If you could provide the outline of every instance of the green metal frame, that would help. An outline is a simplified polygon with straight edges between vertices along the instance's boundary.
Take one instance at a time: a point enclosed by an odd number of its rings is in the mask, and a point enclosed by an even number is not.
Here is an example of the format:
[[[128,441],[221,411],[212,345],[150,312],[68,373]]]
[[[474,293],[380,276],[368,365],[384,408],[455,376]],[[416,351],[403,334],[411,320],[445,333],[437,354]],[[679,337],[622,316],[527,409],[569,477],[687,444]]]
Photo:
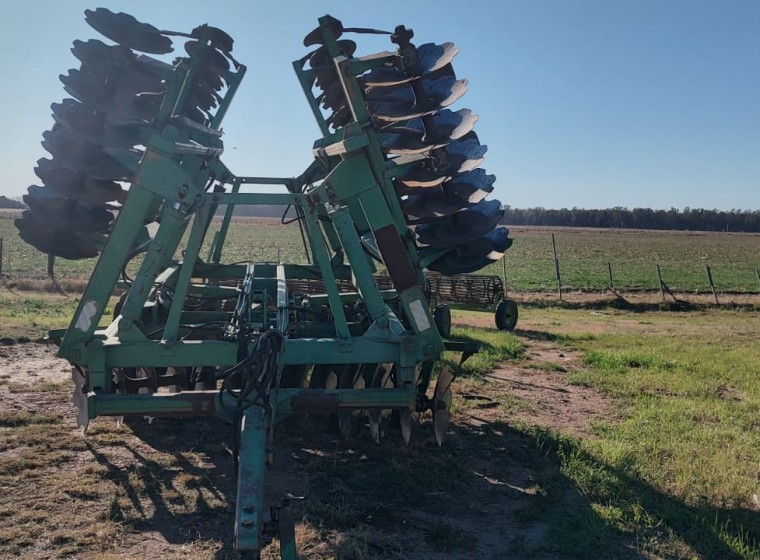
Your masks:
[[[403,169],[403,160],[385,161],[380,139],[370,123],[356,76],[387,61],[384,57],[366,60],[341,57],[326,18],[319,19],[324,42],[335,62],[355,122],[331,134],[311,90],[312,74],[296,61],[294,68],[324,137],[314,146],[315,160],[297,179],[234,176],[218,159],[223,146],[216,133],[246,69],[225,74],[230,86],[208,131],[175,127],[172,117],[187,95],[196,65],[193,57],[167,76],[170,89],[156,122],[146,130],[146,148],[129,193],[74,316],[61,341],[59,353],[87,375],[81,397],[88,418],[112,415],[188,416],[215,415],[240,424],[240,449],[234,546],[241,558],[257,558],[262,542],[264,484],[267,442],[273,423],[295,413],[349,409],[415,409],[428,387],[433,363],[445,349],[423,293],[425,252],[421,257],[404,220],[391,179]],[[286,338],[277,367],[304,364],[396,364],[396,386],[392,389],[279,389],[269,398],[268,407],[249,406],[234,416],[230,394],[218,391],[183,391],[173,394],[117,394],[113,372],[119,368],[208,367],[225,368],[238,364],[241,352],[254,353],[261,333],[272,327],[286,333],[292,307],[286,287],[287,279],[322,280],[327,293],[313,300],[327,304],[333,320],[316,325],[304,336]],[[313,264],[260,263],[229,265],[221,260],[235,205],[275,204],[295,207],[304,228]],[[158,228],[146,248],[141,265],[123,299],[118,315],[104,328],[99,327],[115,286],[146,230],[144,224],[157,219]],[[397,305],[391,307],[373,277],[375,267],[368,244],[379,251],[394,283]],[[190,310],[185,304],[188,298],[236,298],[242,293],[238,310]],[[199,256],[218,205],[228,205],[206,262]],[[349,321],[343,308],[346,301],[363,301],[370,319],[369,328]],[[247,339],[219,336],[203,338],[203,334],[233,331],[238,323],[256,327]],[[284,193],[242,192],[245,187],[264,184],[285,186]],[[353,278],[356,292],[340,292],[337,280]],[[283,546],[283,558],[296,558],[294,545]],[[174,258],[189,227],[182,260]],[[425,363],[419,383],[414,371]],[[254,318],[254,306],[262,312]]]

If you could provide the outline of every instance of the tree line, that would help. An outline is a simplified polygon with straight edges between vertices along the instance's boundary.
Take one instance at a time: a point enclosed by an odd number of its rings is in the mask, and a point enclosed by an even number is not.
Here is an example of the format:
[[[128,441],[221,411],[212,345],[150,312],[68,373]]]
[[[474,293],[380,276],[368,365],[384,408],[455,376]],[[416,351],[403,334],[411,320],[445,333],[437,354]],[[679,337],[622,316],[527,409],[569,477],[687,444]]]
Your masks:
[[[719,231],[760,233],[760,210],[744,210],[738,209],[726,210],[685,208],[681,210],[675,208],[663,209],[614,207],[605,209],[591,209],[573,208],[549,209],[538,207],[522,209],[505,206],[505,216],[501,223],[509,225],[606,228],[671,230]],[[235,215],[242,216],[273,217],[281,217],[285,209],[280,206],[241,206],[235,208]],[[0,196],[0,208],[27,208],[23,202]],[[216,215],[223,214],[225,206],[220,206]],[[294,213],[291,208],[288,216],[293,217]]]
[[[0,195],[0,209],[24,209],[28,206],[22,202],[8,198],[4,196]]]
[[[667,210],[662,209],[617,207],[605,209],[582,209],[576,208],[546,209],[541,207],[522,209],[505,206],[505,216],[503,223],[510,225],[554,226],[569,227],[614,228],[672,230],[751,232],[760,232],[760,210],[744,210],[734,209],[726,211],[722,210],[694,209],[687,207],[682,210],[671,208]]]

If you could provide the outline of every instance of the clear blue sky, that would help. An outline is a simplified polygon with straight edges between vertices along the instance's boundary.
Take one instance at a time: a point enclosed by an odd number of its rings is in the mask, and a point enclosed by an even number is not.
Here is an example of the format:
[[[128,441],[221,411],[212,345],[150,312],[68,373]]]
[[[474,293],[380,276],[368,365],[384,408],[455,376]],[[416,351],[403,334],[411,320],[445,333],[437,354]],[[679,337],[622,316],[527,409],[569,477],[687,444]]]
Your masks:
[[[49,104],[66,96],[57,76],[79,63],[68,50],[73,40],[99,37],[83,20],[83,10],[104,5],[115,11],[125,11],[160,28],[186,31],[203,22],[226,29],[235,39],[235,56],[250,68],[225,123],[225,161],[237,174],[295,176],[310,162],[310,147],[319,133],[289,63],[306,53],[300,39],[328,12],[348,25],[391,29],[402,23],[415,30],[418,43],[453,41],[462,51],[453,63],[458,76],[470,79],[470,91],[454,108],[468,107],[481,116],[475,131],[489,148],[483,167],[498,176],[494,196],[513,207],[651,207],[760,208],[760,0],[488,0],[446,3],[439,0],[331,1],[302,0],[156,1],[5,0],[0,8],[5,29],[0,33],[3,121],[0,161],[4,174],[0,194],[19,197],[36,179],[32,171],[36,160],[46,154],[40,145],[41,133],[52,125]],[[391,48],[387,40],[358,36],[359,55]]]

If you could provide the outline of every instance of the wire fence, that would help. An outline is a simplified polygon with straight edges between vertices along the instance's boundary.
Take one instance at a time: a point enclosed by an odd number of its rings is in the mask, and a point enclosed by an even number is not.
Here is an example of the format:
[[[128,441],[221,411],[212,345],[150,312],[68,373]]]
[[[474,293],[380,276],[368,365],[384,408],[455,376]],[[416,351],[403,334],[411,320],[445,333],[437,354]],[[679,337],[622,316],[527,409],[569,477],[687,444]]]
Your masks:
[[[719,297],[723,294],[760,295],[760,234],[746,234],[675,232],[649,232],[629,230],[559,231],[514,228],[515,242],[503,261],[477,272],[506,278],[507,291],[530,293],[602,292],[610,289],[623,293],[642,292],[659,293],[663,298],[673,294],[705,294]],[[224,255],[227,262],[250,261],[269,262],[281,261],[305,263],[298,228],[292,225],[242,223],[233,227]],[[3,211],[0,215],[0,275],[7,279],[44,279],[48,277],[49,258],[18,238],[12,220],[19,212]],[[93,259],[74,261],[56,259],[54,268],[56,277],[83,280],[89,279],[95,263]],[[135,272],[139,259],[130,265]]]

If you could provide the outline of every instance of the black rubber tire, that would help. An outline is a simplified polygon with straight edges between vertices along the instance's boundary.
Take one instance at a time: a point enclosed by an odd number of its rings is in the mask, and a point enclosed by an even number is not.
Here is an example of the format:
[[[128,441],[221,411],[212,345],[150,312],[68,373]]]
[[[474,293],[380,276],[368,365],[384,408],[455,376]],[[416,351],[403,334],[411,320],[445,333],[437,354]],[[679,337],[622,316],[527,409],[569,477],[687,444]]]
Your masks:
[[[518,319],[518,307],[516,302],[512,300],[502,300],[498,305],[495,312],[495,321],[496,325],[499,330],[513,331],[517,325]]]
[[[445,304],[441,304],[436,307],[433,314],[435,324],[441,336],[448,339],[451,334],[451,312],[449,306]]]

